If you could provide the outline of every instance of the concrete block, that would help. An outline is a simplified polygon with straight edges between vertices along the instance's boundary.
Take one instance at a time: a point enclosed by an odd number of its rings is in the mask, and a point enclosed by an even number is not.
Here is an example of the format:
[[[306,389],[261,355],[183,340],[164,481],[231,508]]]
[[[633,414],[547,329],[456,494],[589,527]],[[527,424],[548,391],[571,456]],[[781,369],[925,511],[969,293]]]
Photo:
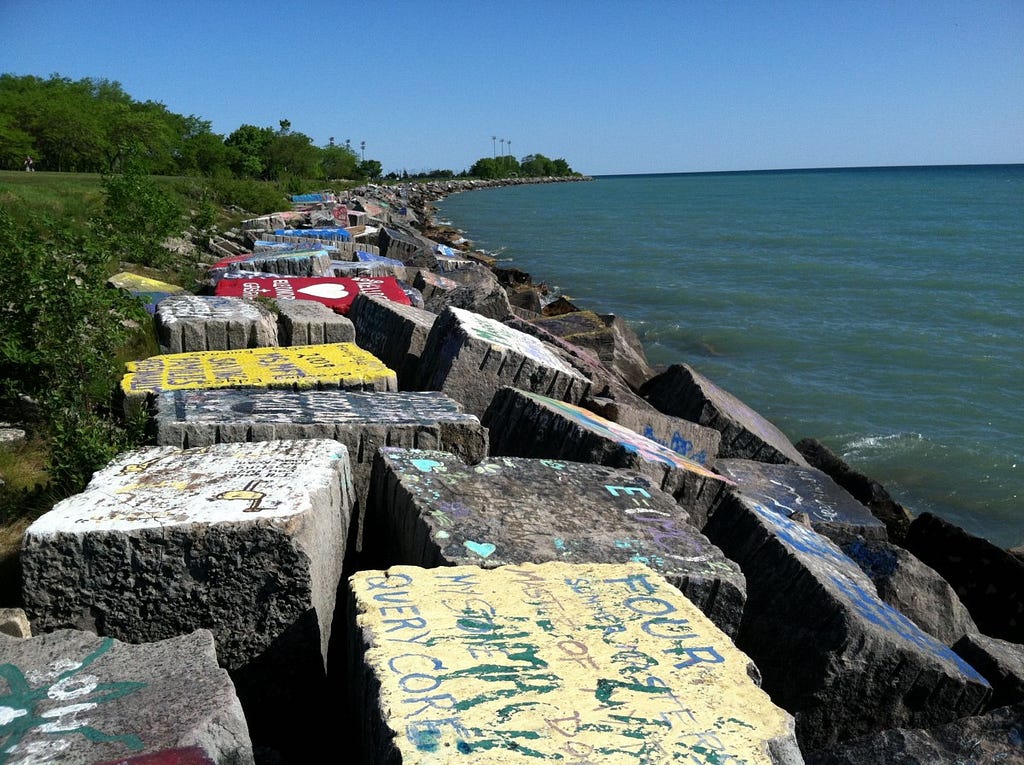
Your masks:
[[[901,726],[929,727],[979,712],[991,692],[990,684],[951,650],[879,599],[869,578],[827,538],[735,489],[729,491],[704,528],[704,532],[729,558],[740,565],[747,579],[748,596],[736,644],[753,658],[762,673],[764,689],[796,718],[797,734],[803,751],[815,751],[861,735]]]
[[[692,524],[701,528],[723,489],[732,482],[703,465],[688,459],[650,439],[581,407],[537,394],[506,387],[496,393],[482,420],[491,434],[491,454],[523,457],[550,458],[592,463],[637,471],[652,478],[658,487],[672,495],[686,511]]]
[[[345,316],[341,315],[319,302],[307,300],[282,299],[275,302],[278,309],[278,336],[281,346],[299,346],[338,343],[355,343],[355,330],[351,321]]]
[[[244,277],[220,279],[215,288],[216,295],[253,298],[262,297],[277,299],[300,299],[317,301],[343,315],[347,313],[355,297],[360,294],[374,295],[408,305],[410,299],[394,277],[315,277],[311,278],[291,277]]]
[[[346,445],[351,462],[355,504],[354,530],[351,552],[362,552],[362,518],[373,460],[378,448],[386,445],[447,451],[472,464],[484,459],[488,452],[488,433],[476,416],[465,413],[460,405],[441,392],[366,393],[331,390],[315,391],[208,390],[204,391],[166,391],[155,398],[156,444],[185,448],[204,447],[219,443],[289,439],[332,438]]]
[[[275,731],[294,736],[320,721],[325,679],[325,665],[337,589],[341,575],[352,504],[351,472],[346,447],[333,439],[230,444],[185,450],[169,447],[148,447],[123,454],[95,474],[83,492],[61,501],[27,528],[21,553],[24,606],[34,630],[84,629],[131,643],[149,642],[205,628],[213,632],[220,664],[230,671],[251,726],[262,735]]]
[[[423,349],[437,316],[429,311],[370,296],[359,295],[353,303],[349,315],[354,327],[356,344],[376,357],[396,372],[400,390],[413,390],[416,386],[416,377]]]
[[[422,352],[418,387],[425,390],[442,390],[463,404],[469,412],[482,417],[497,390],[507,385],[577,404],[589,390],[590,382],[536,338],[508,327],[498,321],[459,308],[449,307],[435,321]]]
[[[250,300],[239,298],[193,295],[171,295],[160,301],[155,310],[156,331],[162,354],[218,350],[229,350],[278,346],[277,316],[265,306]]]
[[[215,351],[159,355],[128,363],[120,386],[129,407],[151,395],[168,390],[188,390],[232,388],[313,389],[338,388],[348,390],[394,391],[398,388],[396,374],[376,358],[351,342],[281,348],[258,348],[230,351]]]
[[[581,463],[549,459],[493,458],[471,466],[444,452],[390,448],[379,449],[373,469],[367,515],[366,548],[382,550],[382,567],[396,563],[424,566],[476,564],[485,567],[545,561],[614,563],[640,560],[665,577],[727,633],[735,635],[744,609],[744,581],[737,567],[691,525],[684,510],[651,479],[634,472]]]
[[[793,721],[748,677],[749,659],[695,607],[664,580],[640,564],[592,565],[550,563],[483,570],[473,567],[435,568],[396,567],[386,571],[362,571],[350,578],[353,682],[352,715],[362,730],[352,738],[366,748],[354,753],[357,762],[492,762],[558,761],[578,763],[758,762],[794,765],[803,761],[793,737]]]
[[[212,634],[205,629],[155,642],[136,645],[78,630],[60,630],[21,640],[0,634],[0,761],[13,765],[60,763],[64,765],[89,765],[107,763],[171,763],[185,765],[250,765],[255,761],[246,721],[228,673],[218,666]]]
[[[953,650],[987,679],[993,687],[993,694],[989,703],[989,709],[1016,704],[1024,704],[1024,645],[989,637],[976,632],[965,635],[953,644]],[[1024,737],[1020,742],[1024,754]]]
[[[815,468],[788,464],[767,463],[740,459],[719,459],[714,468],[734,481],[745,496],[773,511],[790,518],[798,514],[806,515],[812,528],[840,545],[850,538],[858,536],[868,540],[887,540],[887,532],[884,523],[873,515],[869,509],[855,499],[824,472]]]
[[[688,365],[676,364],[647,381],[639,391],[641,396],[663,413],[683,418],[717,430],[721,433],[719,457],[746,459],[776,463],[790,463],[807,467],[808,463],[784,433],[758,413],[734,396],[716,385]]]
[[[721,435],[718,431],[681,418],[663,414],[641,399],[634,405],[605,398],[589,398],[586,402],[587,407],[596,413],[659,443],[684,457],[712,468],[718,455]]]

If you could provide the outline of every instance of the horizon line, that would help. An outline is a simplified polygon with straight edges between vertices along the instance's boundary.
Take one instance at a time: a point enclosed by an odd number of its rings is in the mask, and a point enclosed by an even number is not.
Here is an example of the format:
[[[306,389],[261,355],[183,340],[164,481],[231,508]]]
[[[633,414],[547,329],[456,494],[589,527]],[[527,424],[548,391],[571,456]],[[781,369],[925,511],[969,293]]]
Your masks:
[[[605,173],[581,173],[592,178],[603,177],[617,177],[659,175],[663,176],[674,175],[740,174],[800,172],[814,172],[848,170],[914,169],[937,168],[992,167],[1014,167],[1024,165],[1024,162],[993,162],[989,163],[908,164],[898,165],[853,165],[802,167],[786,167],[732,170],[705,170]]]

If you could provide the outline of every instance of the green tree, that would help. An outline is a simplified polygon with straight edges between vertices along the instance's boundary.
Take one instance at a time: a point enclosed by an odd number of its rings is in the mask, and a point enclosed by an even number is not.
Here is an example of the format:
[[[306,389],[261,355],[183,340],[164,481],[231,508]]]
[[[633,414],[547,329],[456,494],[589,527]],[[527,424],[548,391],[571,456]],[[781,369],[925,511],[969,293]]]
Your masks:
[[[360,176],[373,180],[379,178],[382,173],[382,166],[380,162],[376,160],[371,159],[369,160],[365,160],[359,163],[358,172]]]
[[[288,177],[309,178],[320,178],[322,171],[320,150],[314,145],[309,137],[299,132],[281,131],[268,143],[266,151],[266,165],[268,177],[275,180],[280,180]]]
[[[321,164],[323,177],[327,179],[352,179],[357,177],[358,156],[349,146],[330,145],[320,150]]]
[[[261,128],[247,124],[243,124],[225,139],[225,145],[233,150],[231,156],[232,168],[239,177],[269,178],[268,159],[268,148],[277,136],[271,127]]]

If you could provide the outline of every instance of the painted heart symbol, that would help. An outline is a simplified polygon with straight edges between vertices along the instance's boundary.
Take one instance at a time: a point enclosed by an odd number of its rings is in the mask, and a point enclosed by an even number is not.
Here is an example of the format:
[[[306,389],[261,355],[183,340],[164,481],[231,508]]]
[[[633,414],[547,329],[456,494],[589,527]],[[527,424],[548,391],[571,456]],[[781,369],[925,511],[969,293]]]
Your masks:
[[[467,541],[463,543],[467,549],[483,558],[486,558],[496,551],[496,546],[491,543],[480,543],[472,541]]]
[[[297,293],[325,299],[338,299],[346,297],[349,293],[343,284],[335,283],[322,283],[312,285],[298,289]]]
[[[413,466],[421,472],[427,473],[434,472],[443,472],[444,467],[443,464],[434,460],[426,459],[415,459],[411,461]],[[437,470],[436,468],[441,468],[441,470]]]

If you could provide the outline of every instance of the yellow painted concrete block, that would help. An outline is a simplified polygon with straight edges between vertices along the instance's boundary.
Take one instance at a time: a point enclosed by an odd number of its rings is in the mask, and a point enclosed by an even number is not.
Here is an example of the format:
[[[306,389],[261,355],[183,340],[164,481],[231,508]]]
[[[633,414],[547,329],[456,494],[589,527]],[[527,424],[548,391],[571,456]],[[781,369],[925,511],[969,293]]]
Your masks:
[[[357,610],[356,625],[366,649],[365,663],[380,683],[379,708],[404,763],[531,763],[548,760],[570,763],[802,763],[795,740],[793,718],[773,702],[748,676],[749,659],[692,604],[660,576],[641,564],[578,564],[546,563],[485,569],[473,567],[420,568],[404,566],[357,573],[349,579]]]
[[[129,362],[121,384],[123,392],[129,397],[168,390],[258,387],[305,389],[332,387],[351,389],[397,391],[396,373],[374,356],[353,343],[330,344],[286,347],[270,347],[157,355],[143,360]]]
[[[129,272],[119,272],[108,279],[109,284],[130,292],[165,292],[169,294],[177,294],[186,292],[183,287]]]

